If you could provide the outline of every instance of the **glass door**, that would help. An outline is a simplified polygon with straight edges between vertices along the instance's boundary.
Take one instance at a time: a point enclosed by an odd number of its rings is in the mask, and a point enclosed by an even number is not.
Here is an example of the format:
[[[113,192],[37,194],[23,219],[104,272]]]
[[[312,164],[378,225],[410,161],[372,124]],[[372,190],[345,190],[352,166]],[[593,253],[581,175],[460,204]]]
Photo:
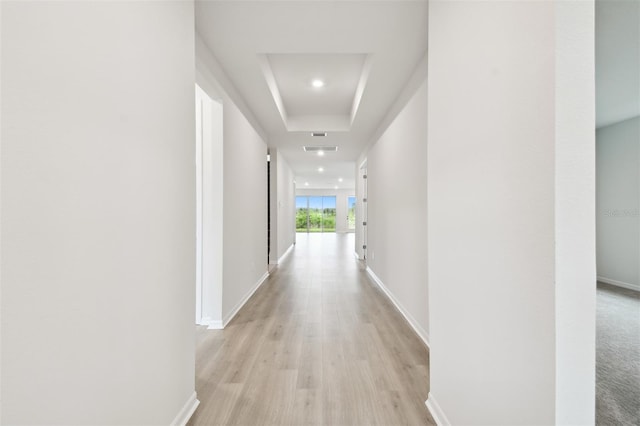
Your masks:
[[[322,196],[322,232],[336,232],[336,196]]]
[[[304,196],[296,196],[296,232],[308,232],[309,223],[308,222],[308,197]]]
[[[319,196],[308,196],[308,202],[309,226],[308,231],[313,233],[322,232],[323,222],[322,212],[323,204],[323,197]]]
[[[356,211],[355,213],[356,205],[356,196],[349,196],[347,200],[347,227],[349,231],[355,231],[356,221]]]
[[[310,232],[314,233],[325,232],[335,232],[336,224],[336,196],[296,196],[296,232]]]

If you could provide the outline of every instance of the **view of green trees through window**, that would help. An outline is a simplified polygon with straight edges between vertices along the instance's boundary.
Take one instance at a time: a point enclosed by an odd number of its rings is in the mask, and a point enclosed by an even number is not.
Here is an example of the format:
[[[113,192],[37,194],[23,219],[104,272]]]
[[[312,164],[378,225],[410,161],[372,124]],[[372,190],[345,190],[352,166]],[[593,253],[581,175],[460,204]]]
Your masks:
[[[350,196],[348,197],[347,208],[347,215],[348,229],[350,230],[354,230],[355,228],[356,216],[355,208],[356,202],[356,197],[354,196]]]
[[[296,196],[296,232],[335,232],[336,224],[336,196]]]

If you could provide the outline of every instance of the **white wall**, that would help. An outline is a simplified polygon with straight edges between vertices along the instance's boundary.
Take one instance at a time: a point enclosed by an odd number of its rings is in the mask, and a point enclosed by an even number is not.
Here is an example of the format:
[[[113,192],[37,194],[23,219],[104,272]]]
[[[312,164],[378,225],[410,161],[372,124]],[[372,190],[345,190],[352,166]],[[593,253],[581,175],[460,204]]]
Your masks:
[[[380,122],[371,139],[373,143],[379,141],[388,130],[392,123],[397,120],[400,113],[406,109],[409,102],[415,97],[417,92],[425,83],[425,77],[427,73],[427,65],[428,55],[426,51],[425,54],[417,65],[405,86]],[[356,162],[355,173],[356,171],[356,194],[357,198],[356,209],[355,252],[359,259],[364,259],[365,251],[362,246],[366,241],[366,228],[361,224],[366,211],[365,206],[362,201],[366,190],[367,183],[363,176],[367,166],[367,156],[369,147],[360,154]],[[419,161],[425,158],[418,158],[416,163],[423,167],[427,166]],[[396,125],[392,132],[398,133],[398,127],[402,127],[405,125]],[[409,163],[415,163],[414,158],[408,158]],[[415,188],[416,183],[412,181],[411,185]],[[424,115],[419,119],[424,121]],[[411,125],[415,126],[417,124],[413,123]],[[424,131],[424,126],[420,129]]]
[[[594,1],[572,2],[557,0],[555,4],[555,86],[555,313],[556,317],[555,332],[556,357],[555,424],[593,424],[595,420],[595,347],[596,276],[595,193],[596,189],[595,174],[595,53],[594,44],[595,12]]]
[[[276,260],[283,256],[287,251],[295,242],[295,191],[296,191],[293,172],[286,160],[280,152],[276,152],[277,164],[276,162],[277,185],[276,197],[277,223],[277,233],[276,237],[277,245],[277,256]]]
[[[295,242],[295,185],[293,172],[286,160],[276,148],[270,148],[271,167],[270,184],[271,192],[270,207],[271,221],[271,243],[269,264],[278,264],[279,260],[289,249]]]
[[[267,177],[266,162],[267,146],[232,102],[224,103],[224,260],[223,279],[223,318],[227,317],[244,297],[260,282],[267,270]]]
[[[362,177],[366,169],[366,152],[363,152],[356,162],[355,170],[356,182],[355,194],[356,198],[356,211],[355,242],[355,255],[360,260],[364,260],[365,251],[364,251],[363,247],[365,239],[365,228],[362,224],[365,216],[364,213],[365,206],[362,199],[365,198],[365,179]]]
[[[170,424],[184,407],[194,408],[194,335],[195,225],[193,4],[186,2],[2,2],[2,271],[2,424]]]
[[[640,39],[640,2],[636,0],[596,0],[595,5],[596,24],[595,31],[596,70],[596,124],[598,128],[617,123],[640,115],[640,49],[637,44]]]
[[[3,99],[2,94],[2,57],[1,53],[3,44],[2,45],[3,33],[1,30],[2,26],[2,11],[3,7],[0,1],[0,310],[2,306],[2,282],[3,278],[1,273],[2,267],[2,225],[1,227],[2,219],[2,181],[1,165],[2,163],[2,145],[1,143],[4,133],[2,133],[2,109],[1,100]],[[2,380],[1,382],[2,374],[2,368],[3,364],[2,357],[3,352],[2,349],[2,323],[1,310],[0,312],[0,425],[2,422],[3,417]]]
[[[594,192],[593,2],[459,2],[431,1],[429,10],[428,157],[428,263],[431,354],[431,386],[428,405],[442,424],[594,424],[595,283]]]
[[[294,195],[301,196],[336,196],[336,232],[339,233],[353,232],[353,230],[348,230],[348,220],[347,222],[348,209],[347,205],[349,196],[355,196],[355,189],[313,189],[297,188]],[[295,228],[295,215],[293,218]]]
[[[427,90],[426,73],[422,73],[423,83],[406,106],[376,143],[367,152],[367,206],[368,210],[367,229],[367,265],[384,284],[425,340],[428,340],[428,316],[427,259],[427,194],[425,188],[427,177],[427,124],[425,118],[427,114]]]
[[[599,279],[610,283],[640,290],[640,145],[640,116],[632,119],[598,129],[596,133],[597,205],[597,267]]]
[[[200,38],[196,35],[196,56],[197,80],[200,87],[215,100],[221,101],[223,106],[223,157],[224,161],[223,182],[223,265],[222,320],[225,325],[266,276],[267,272],[267,147],[263,139],[238,108],[228,92],[222,89],[220,81],[226,79],[217,62]]]
[[[279,255],[278,242],[278,232],[279,228],[278,217],[278,159],[277,150],[273,148],[268,149],[270,161],[269,163],[270,171],[269,189],[270,193],[269,198],[269,227],[270,237],[269,258],[269,264],[276,265],[278,262]]]

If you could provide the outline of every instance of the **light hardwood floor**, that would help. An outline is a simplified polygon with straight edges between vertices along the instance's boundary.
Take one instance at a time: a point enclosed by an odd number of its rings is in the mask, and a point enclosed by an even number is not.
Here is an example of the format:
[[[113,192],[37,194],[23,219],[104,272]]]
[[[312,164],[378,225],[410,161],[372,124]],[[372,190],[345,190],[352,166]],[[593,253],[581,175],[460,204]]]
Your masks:
[[[196,368],[196,391],[201,402],[189,425],[435,425],[424,404],[428,394],[429,372],[429,351],[394,307],[366,274],[363,263],[355,260],[353,234],[298,234],[296,247],[224,330],[209,330],[199,326],[197,333]]]

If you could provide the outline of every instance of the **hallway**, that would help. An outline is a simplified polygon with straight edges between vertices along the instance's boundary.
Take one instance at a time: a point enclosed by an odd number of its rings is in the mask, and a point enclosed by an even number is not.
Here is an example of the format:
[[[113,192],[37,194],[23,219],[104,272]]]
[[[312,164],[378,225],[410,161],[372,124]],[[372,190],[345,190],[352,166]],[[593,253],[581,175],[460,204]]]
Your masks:
[[[201,403],[189,425],[233,424],[238,425],[301,425],[306,424],[329,425],[416,425],[435,424],[424,405],[429,387],[428,351],[397,310],[369,278],[362,263],[353,256],[354,234],[298,234],[295,248],[224,330],[208,330],[201,326],[197,332],[196,367],[196,390]]]
[[[344,425],[594,425],[596,381],[596,296],[598,221],[635,224],[625,234],[625,259],[638,260],[637,151],[640,127],[640,98],[616,94],[638,94],[640,1],[480,1],[418,0],[344,1],[262,0],[36,1],[0,0],[1,52],[0,215],[0,424],[5,425]],[[614,192],[634,197],[597,198],[602,160],[611,165]],[[603,98],[611,109],[598,137],[613,148],[608,157],[596,156],[596,134]],[[296,234],[306,220],[306,229],[355,230],[355,234]],[[597,33],[610,33],[610,54],[603,55]],[[597,81],[610,75],[610,100]],[[636,268],[623,280],[637,280]]]

